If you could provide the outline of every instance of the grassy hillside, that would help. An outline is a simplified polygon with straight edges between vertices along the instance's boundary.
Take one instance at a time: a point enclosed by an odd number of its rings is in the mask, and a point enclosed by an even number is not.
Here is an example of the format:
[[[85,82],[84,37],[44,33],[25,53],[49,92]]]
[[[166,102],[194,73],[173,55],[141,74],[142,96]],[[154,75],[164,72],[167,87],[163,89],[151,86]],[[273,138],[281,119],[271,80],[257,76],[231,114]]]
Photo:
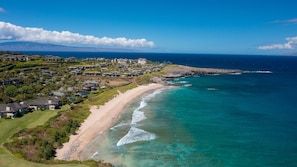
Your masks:
[[[43,124],[51,118],[57,115],[58,111],[34,111],[33,113],[29,113],[25,115],[21,118],[13,119],[0,119],[0,128],[1,126],[0,135],[0,166],[11,167],[45,167],[52,166],[54,165],[49,165],[34,163],[14,157],[10,152],[3,147],[3,143],[9,141],[10,137],[21,130],[27,128],[33,128],[35,127]],[[86,167],[86,165],[84,165],[78,164],[80,165],[72,164],[65,164],[61,165],[55,165],[55,167],[82,166]]]

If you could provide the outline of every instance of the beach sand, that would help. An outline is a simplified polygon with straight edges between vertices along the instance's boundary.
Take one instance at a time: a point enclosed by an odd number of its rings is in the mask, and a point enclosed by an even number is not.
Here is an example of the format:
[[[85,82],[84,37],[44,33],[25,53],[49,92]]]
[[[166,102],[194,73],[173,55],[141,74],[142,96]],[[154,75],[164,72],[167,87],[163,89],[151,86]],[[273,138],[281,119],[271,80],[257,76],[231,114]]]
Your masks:
[[[89,116],[82,124],[78,130],[76,135],[71,135],[69,142],[63,144],[62,148],[56,150],[56,159],[65,160],[82,160],[80,156],[86,146],[97,136],[107,131],[119,118],[125,107],[129,104],[135,99],[144,93],[148,91],[158,89],[164,86],[160,84],[149,84],[147,85],[142,85],[135,88],[131,90],[129,90],[124,93],[120,93],[114,98],[108,102],[101,106],[91,106],[90,109],[91,114]]]

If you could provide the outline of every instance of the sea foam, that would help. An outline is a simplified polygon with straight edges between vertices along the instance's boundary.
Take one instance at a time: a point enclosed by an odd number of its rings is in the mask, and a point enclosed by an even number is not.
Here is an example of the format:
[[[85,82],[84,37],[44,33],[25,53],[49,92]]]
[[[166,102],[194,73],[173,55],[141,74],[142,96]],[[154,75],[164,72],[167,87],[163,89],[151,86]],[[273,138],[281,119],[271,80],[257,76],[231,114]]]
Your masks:
[[[91,157],[92,159],[97,155],[98,155],[100,154],[96,151]]]
[[[140,141],[145,141],[154,140],[156,137],[157,136],[153,133],[148,132],[141,129],[135,127],[131,127],[128,133],[122,138],[118,141],[116,145],[119,146],[123,145]]]
[[[141,109],[147,106],[147,101],[148,101],[155,97],[156,95],[161,93],[162,91],[162,89],[157,89],[159,90],[155,90],[152,94],[150,94],[143,98],[142,99],[138,108],[133,111],[131,124],[134,125],[137,123],[146,119],[146,117],[143,111],[141,111]]]
[[[244,71],[244,73],[248,73],[257,74],[271,74],[274,72],[267,70],[259,70],[255,71]]]
[[[180,84],[186,84],[190,82],[188,81],[180,81],[176,83]]]
[[[154,133],[148,132],[138,128],[134,127],[137,123],[146,119],[147,119],[144,112],[140,110],[147,106],[147,102],[153,98],[158,94],[160,94],[163,90],[164,89],[159,89],[157,90],[156,90],[152,93],[142,98],[142,99],[140,102],[139,107],[134,110],[132,115],[131,126],[131,127],[128,133],[118,141],[116,145],[119,146],[127,144],[132,143],[139,141],[144,141],[153,140],[157,137],[156,136]],[[121,124],[120,122],[119,127]],[[118,125],[114,126],[117,127],[117,126]]]
[[[114,130],[121,127],[130,125],[130,122],[122,122],[124,121],[121,122],[118,124],[110,128],[110,130]]]
[[[132,115],[132,119],[131,124],[135,124],[146,119],[146,117],[143,111],[137,110],[135,110]]]

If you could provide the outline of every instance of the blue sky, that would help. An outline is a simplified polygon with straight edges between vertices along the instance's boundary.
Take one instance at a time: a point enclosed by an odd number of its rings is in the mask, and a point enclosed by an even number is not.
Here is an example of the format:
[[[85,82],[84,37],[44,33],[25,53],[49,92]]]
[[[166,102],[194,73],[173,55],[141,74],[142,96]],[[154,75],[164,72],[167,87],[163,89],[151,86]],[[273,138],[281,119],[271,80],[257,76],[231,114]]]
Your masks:
[[[209,53],[254,54],[284,54],[297,53],[297,0],[291,0],[175,0],[83,0],[15,0],[0,0],[0,41],[32,41],[72,45],[77,45],[103,47],[129,48],[146,51],[157,52]]]

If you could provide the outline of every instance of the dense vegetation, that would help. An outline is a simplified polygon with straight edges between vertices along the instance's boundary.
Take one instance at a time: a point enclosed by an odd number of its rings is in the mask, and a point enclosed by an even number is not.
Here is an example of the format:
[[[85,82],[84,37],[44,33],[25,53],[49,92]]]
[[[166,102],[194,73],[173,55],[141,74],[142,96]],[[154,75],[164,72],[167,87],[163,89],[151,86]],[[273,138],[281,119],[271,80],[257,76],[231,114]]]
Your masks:
[[[92,93],[92,94],[89,95],[88,99],[84,101],[85,104],[96,105],[102,105],[104,104],[117,95],[118,95],[119,92],[118,91],[122,92],[122,93],[127,91],[127,90],[135,88],[137,85],[133,83],[131,84],[125,85],[118,87],[115,88],[109,87],[104,90],[100,90]]]
[[[38,163],[34,163],[17,158],[8,151],[3,146],[5,142],[10,142],[11,140],[10,138],[15,134],[20,131],[21,131],[26,128],[31,129],[42,125],[49,120],[49,118],[56,116],[60,111],[51,111],[45,110],[47,111],[37,111],[30,113],[27,114],[20,118],[14,119],[0,119],[0,125],[1,129],[0,134],[0,166],[11,167],[47,167],[47,165],[42,164]],[[78,166],[76,167],[98,166],[96,162],[74,162],[76,161],[68,162],[64,161],[61,161],[53,163],[63,163],[63,165],[54,165],[57,167],[67,167],[72,166],[70,167]],[[82,165],[82,164],[86,164],[87,165]],[[64,106],[63,109],[61,110],[64,110]],[[76,164],[78,165],[73,165]]]
[[[76,131],[85,118],[89,115],[89,109],[83,105],[79,105],[72,108],[69,106],[60,111],[57,115],[51,118],[45,123],[34,128],[29,128],[23,129],[17,133],[13,135],[9,142],[5,143],[4,146],[13,153],[16,157],[27,160],[42,163],[48,163],[52,164],[59,163],[66,163],[62,161],[54,161],[55,153],[56,149],[62,146],[62,144],[68,141],[71,134],[75,134]],[[109,164],[102,163],[100,162],[94,164],[105,166],[112,166]],[[87,162],[91,164],[91,161]]]
[[[0,77],[0,81],[4,82],[13,78],[17,78],[22,82],[8,85],[0,85],[0,103],[20,102],[25,100],[32,99],[36,98],[36,96],[42,96],[46,97],[53,91],[58,89],[63,86],[67,84],[72,85],[75,83],[73,80],[70,80],[70,75],[67,75],[67,66],[69,66],[69,63],[61,62],[52,63],[43,61],[41,57],[38,57],[38,59],[26,62],[8,61],[4,61],[0,62],[0,70],[1,74]],[[44,75],[43,72],[45,69],[49,71],[53,71],[57,73],[53,76],[49,75]]]

